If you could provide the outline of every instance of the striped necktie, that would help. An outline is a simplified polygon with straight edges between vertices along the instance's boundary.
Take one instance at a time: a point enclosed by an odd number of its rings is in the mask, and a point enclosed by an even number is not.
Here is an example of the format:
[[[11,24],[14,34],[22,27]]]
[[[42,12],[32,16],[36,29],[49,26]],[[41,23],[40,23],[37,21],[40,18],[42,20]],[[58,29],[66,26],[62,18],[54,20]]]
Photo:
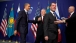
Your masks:
[[[68,18],[72,17],[71,16],[71,14],[69,14]]]

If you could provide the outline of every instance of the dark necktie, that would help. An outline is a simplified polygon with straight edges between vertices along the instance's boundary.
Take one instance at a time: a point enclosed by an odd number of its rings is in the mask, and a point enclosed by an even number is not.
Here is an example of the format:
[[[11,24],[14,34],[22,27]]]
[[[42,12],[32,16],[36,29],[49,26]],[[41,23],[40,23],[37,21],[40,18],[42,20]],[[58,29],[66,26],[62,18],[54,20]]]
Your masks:
[[[56,18],[56,12],[53,13],[55,18]]]
[[[27,23],[29,18],[28,12],[26,12],[27,18]]]
[[[71,14],[69,14],[68,18],[72,17],[71,16]]]

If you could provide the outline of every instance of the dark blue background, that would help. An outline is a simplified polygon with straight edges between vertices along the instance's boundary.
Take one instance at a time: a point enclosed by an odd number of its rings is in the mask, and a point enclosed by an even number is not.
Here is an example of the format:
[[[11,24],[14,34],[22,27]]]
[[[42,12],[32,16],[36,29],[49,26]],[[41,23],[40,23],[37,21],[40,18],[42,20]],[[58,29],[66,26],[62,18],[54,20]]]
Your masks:
[[[41,8],[45,8],[45,10],[48,5],[48,0],[11,0],[13,1],[8,1],[0,2],[0,22],[1,22],[4,12],[5,7],[7,9],[7,13],[9,17],[11,7],[12,7],[13,2],[14,4],[13,8],[14,6],[14,15],[18,14],[17,13],[17,9],[20,2],[20,9],[23,10],[25,2],[26,3],[30,3],[31,5],[32,8],[33,6],[33,11],[32,12],[29,16],[29,20],[30,18],[32,20],[35,15],[37,7],[38,7],[38,2],[40,2],[40,4]],[[68,7],[72,5],[76,7],[75,3],[76,5],[76,1],[74,0],[57,0],[59,12],[61,17],[68,17],[69,13],[68,15]],[[34,38],[32,33],[30,29],[30,24],[29,22],[29,27],[28,32],[29,30],[27,37],[27,41],[33,43],[34,43]],[[65,33],[65,25],[63,24],[62,23],[63,27],[62,29],[61,27],[62,35],[62,43],[66,43],[65,36],[64,31]],[[3,39],[3,36],[0,30],[0,39]],[[50,3],[55,2],[57,1],[55,0],[49,0]],[[6,39],[8,39],[7,36]],[[7,3],[7,8],[6,6]]]

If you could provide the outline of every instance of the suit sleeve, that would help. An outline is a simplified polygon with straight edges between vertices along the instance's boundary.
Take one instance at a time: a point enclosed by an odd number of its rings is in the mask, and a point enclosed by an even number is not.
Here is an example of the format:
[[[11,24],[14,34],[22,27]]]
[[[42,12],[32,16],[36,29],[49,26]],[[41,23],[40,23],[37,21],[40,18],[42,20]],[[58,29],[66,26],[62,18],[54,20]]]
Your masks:
[[[64,22],[71,22],[76,20],[76,14],[72,17],[71,17]]]
[[[36,19],[34,20],[28,20],[28,23],[34,23],[34,24],[38,23],[38,16],[34,18]]]
[[[48,36],[48,30],[47,32],[48,26],[48,24],[49,18],[47,14],[44,16],[43,25],[44,23],[43,27],[44,31],[44,36]]]
[[[38,21],[38,16],[36,16],[35,19],[35,21]]]
[[[57,24],[57,29],[59,29],[60,24]]]
[[[16,23],[15,30],[18,30],[19,23],[21,18],[22,18],[22,13],[21,10],[18,14],[18,16],[16,20]]]
[[[28,20],[28,23],[35,23],[35,20]]]
[[[34,24],[41,22],[42,21],[38,21],[39,16],[35,17],[35,23]]]

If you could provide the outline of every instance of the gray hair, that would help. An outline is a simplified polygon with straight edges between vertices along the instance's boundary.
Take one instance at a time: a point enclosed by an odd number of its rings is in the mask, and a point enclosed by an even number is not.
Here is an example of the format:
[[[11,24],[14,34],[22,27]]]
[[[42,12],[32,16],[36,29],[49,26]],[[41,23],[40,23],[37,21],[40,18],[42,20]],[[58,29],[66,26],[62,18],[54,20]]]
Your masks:
[[[44,10],[46,11],[47,10],[43,8],[42,10],[41,8],[41,11]]]
[[[75,11],[75,7],[74,6],[70,6],[69,8],[73,8]]]
[[[73,6],[69,6],[72,7],[75,9],[75,7]]]

